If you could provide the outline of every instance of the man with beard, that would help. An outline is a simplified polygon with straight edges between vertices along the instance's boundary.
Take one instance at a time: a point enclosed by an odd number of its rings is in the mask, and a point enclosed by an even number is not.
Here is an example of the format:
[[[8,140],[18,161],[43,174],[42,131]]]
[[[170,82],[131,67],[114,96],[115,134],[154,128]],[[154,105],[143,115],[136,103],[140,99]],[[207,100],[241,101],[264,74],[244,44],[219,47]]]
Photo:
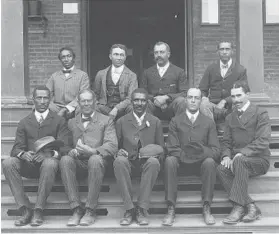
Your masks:
[[[111,116],[113,119],[118,118],[132,111],[131,102],[131,93],[138,87],[138,83],[136,74],[126,67],[124,63],[126,59],[127,53],[127,49],[125,45],[119,44],[115,44],[111,46],[109,57],[112,63],[110,66],[98,72],[95,79],[94,89],[97,99],[97,110],[103,114]]]
[[[46,201],[50,193],[55,180],[56,174],[58,170],[59,160],[60,156],[68,153],[70,149],[69,147],[69,143],[71,136],[64,119],[49,109],[50,97],[50,90],[44,86],[37,86],[33,92],[33,98],[35,109],[32,113],[20,121],[17,129],[15,142],[11,152],[11,157],[2,162],[2,167],[4,175],[8,182],[16,202],[22,212],[22,216],[14,222],[16,226],[23,226],[29,224],[31,221],[31,226],[39,226],[43,224],[43,211],[45,207]],[[64,144],[60,151],[56,150],[51,151],[44,155],[35,153],[35,142],[39,139],[47,136],[53,137],[57,140],[62,140]],[[37,200],[36,200],[33,216],[32,213],[32,207],[28,198],[24,192],[23,183],[21,176],[28,178],[39,178]]]
[[[154,56],[156,64],[143,72],[143,75],[141,80],[142,84],[141,86],[148,91],[148,110],[153,114],[161,119],[169,119],[175,115],[181,113],[185,107],[185,97],[187,89],[188,89],[187,80],[184,70],[180,68],[169,62],[170,53],[170,48],[168,44],[164,42],[157,42],[154,47]]]
[[[63,67],[63,69],[56,72],[48,79],[46,85],[50,90],[52,99],[50,103],[50,110],[56,112],[59,116],[63,116],[67,119],[74,117],[76,109],[78,105],[77,100],[77,96],[80,91],[89,88],[89,79],[87,73],[86,73],[75,67],[75,54],[71,47],[62,47],[59,52],[58,57]]]
[[[231,96],[233,104],[236,106],[236,110],[226,117],[225,130],[223,138],[223,144],[221,156],[222,160],[220,165],[217,168],[217,172],[222,184],[229,195],[229,199],[233,204],[233,208],[229,216],[222,221],[227,224],[235,224],[241,221],[246,222],[251,222],[261,217],[261,212],[248,193],[248,186],[249,178],[265,174],[268,170],[270,153],[269,146],[269,140],[271,133],[270,121],[267,111],[256,106],[249,101],[249,95],[250,89],[246,81],[237,81],[231,90]]]
[[[163,221],[163,225],[170,226],[173,224],[175,216],[175,207],[177,195],[177,172],[179,167],[188,174],[196,174],[201,176],[202,186],[201,194],[203,205],[203,214],[204,220],[207,225],[215,224],[215,220],[211,213],[210,207],[212,202],[213,196],[214,186],[216,179],[216,163],[219,159],[220,153],[220,147],[217,135],[215,123],[208,117],[199,112],[199,109],[201,101],[201,90],[194,88],[190,88],[187,93],[186,102],[187,107],[185,111],[171,120],[169,127],[169,131],[167,145],[168,154],[165,161],[165,195],[168,206],[168,212]]]
[[[114,171],[124,204],[125,212],[124,216],[120,221],[120,225],[130,225],[134,219],[140,225],[148,225],[147,211],[149,206],[149,200],[151,192],[160,170],[160,163],[164,156],[164,142],[162,128],[160,120],[156,117],[146,112],[148,95],[145,89],[136,89],[132,94],[132,99],[133,111],[119,119],[116,123],[116,131],[119,144],[119,149],[114,162]],[[140,187],[137,205],[136,207],[134,206],[131,176],[139,174],[141,173]]]
[[[113,156],[117,151],[117,140],[113,121],[107,116],[95,111],[96,99],[95,94],[90,90],[82,90],[78,96],[78,102],[81,113],[77,114],[74,119],[69,120],[68,126],[73,136],[73,147],[68,154],[62,157],[60,163],[61,177],[70,203],[70,207],[73,211],[73,214],[70,218],[67,224],[69,226],[78,226],[76,225],[88,226],[94,223],[96,218],[96,209],[103,179],[106,168],[113,158]],[[86,209],[84,214],[83,206],[80,199],[77,178],[83,178],[88,176],[88,193],[85,207]]]

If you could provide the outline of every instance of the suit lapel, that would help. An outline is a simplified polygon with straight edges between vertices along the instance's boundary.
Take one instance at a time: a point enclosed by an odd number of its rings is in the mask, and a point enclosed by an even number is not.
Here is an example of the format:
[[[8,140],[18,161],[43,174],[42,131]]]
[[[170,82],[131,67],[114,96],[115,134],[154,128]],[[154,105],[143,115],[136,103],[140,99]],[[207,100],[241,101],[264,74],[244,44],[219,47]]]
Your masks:
[[[129,115],[127,121],[137,129],[139,128],[138,124],[133,114],[133,112],[129,113]]]
[[[119,88],[120,94],[123,93],[124,93],[124,89],[125,85],[124,85],[126,80],[129,73],[129,72],[126,66],[124,64],[124,68],[120,76],[119,81]]]
[[[50,111],[49,112],[45,120],[42,122],[41,126],[42,126],[46,125],[51,126],[52,121],[54,117],[54,113]],[[34,116],[36,120],[35,113],[34,115]]]
[[[152,68],[152,73],[154,78],[155,76],[155,79],[161,79],[161,78],[158,71],[157,66],[158,65],[154,65]]]
[[[76,118],[75,117],[77,127],[81,130],[81,134],[85,129],[81,120],[81,113],[77,115]]]
[[[218,76],[221,77],[223,79],[222,75],[221,74],[220,65],[220,61],[219,59],[215,65],[214,70],[217,78]]]
[[[106,96],[107,90],[107,86],[106,82],[107,72],[111,72],[111,66],[110,66],[108,67],[104,70],[104,71],[102,75],[102,87],[105,99],[107,99],[107,94]]]
[[[242,114],[240,118],[240,122],[244,125],[246,125],[252,118],[255,115],[256,111],[256,106],[252,104],[250,104],[246,111]]]
[[[235,60],[232,60],[232,64],[231,65],[228,69],[226,74],[225,75],[223,79],[225,79],[232,74],[232,70],[234,69],[235,65]]]
[[[203,120],[202,122],[202,117],[201,113],[199,113],[193,125],[193,126],[197,126],[201,124],[202,124]],[[192,122],[188,119],[189,120],[190,124]],[[188,118],[188,115],[187,117]]]
[[[35,127],[38,128],[39,126],[39,124],[36,118],[34,111],[32,111],[32,112],[29,116],[29,123],[30,125]]]

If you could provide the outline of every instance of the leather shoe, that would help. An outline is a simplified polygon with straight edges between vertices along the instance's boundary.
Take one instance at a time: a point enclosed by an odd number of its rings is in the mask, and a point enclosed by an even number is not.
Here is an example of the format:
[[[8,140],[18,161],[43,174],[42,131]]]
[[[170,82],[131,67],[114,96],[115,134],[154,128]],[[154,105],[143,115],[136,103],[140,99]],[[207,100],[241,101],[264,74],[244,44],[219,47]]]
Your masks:
[[[168,212],[166,216],[164,218],[162,222],[162,225],[167,226],[172,226],[174,222],[175,218],[175,207],[173,205],[169,205],[168,208]]]
[[[84,226],[88,226],[94,223],[96,219],[96,214],[95,210],[88,208],[87,207],[86,212],[85,214],[80,221],[79,225]]]
[[[137,207],[136,210],[136,215],[135,219],[138,224],[142,226],[143,225],[148,225],[149,223],[149,221],[147,215],[147,211],[144,209],[140,207]]]
[[[229,216],[224,219],[223,222],[223,223],[228,224],[235,224],[241,221],[244,215],[245,215],[245,211],[243,206],[236,204],[234,204],[234,206]]]
[[[125,226],[127,226],[131,224],[133,220],[134,214],[134,207],[133,209],[127,210],[125,211],[124,216],[120,221],[120,225]]]
[[[23,226],[29,224],[32,217],[32,211],[31,209],[24,206],[20,209],[22,210],[22,215],[19,219],[14,222],[14,225],[17,226]]]
[[[75,226],[79,225],[81,219],[84,213],[81,207],[77,207],[74,209],[74,213],[73,214],[68,221],[67,226]]]
[[[215,219],[211,213],[211,209],[209,204],[206,202],[203,206],[203,213],[204,221],[207,225],[211,225],[215,224]]]
[[[43,223],[43,211],[40,209],[35,209],[34,214],[33,212],[33,217],[32,217],[30,225],[33,226],[41,226]]]
[[[247,205],[247,210],[248,210],[247,214],[243,217],[242,221],[245,222],[251,222],[260,218],[261,216],[261,212],[259,208],[253,203],[251,203]]]

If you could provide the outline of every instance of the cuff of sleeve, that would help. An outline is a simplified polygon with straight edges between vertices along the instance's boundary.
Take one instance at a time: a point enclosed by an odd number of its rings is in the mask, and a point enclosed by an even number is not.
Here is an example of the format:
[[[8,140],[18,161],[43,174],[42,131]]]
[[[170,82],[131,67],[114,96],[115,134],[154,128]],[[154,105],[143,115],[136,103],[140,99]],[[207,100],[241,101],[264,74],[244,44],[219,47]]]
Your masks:
[[[70,113],[74,111],[76,109],[72,106],[69,105],[65,106]]]
[[[21,151],[16,157],[18,158],[22,158],[22,156],[24,153],[24,151]]]
[[[52,150],[53,154],[54,159],[55,158],[59,157],[59,153],[55,150]]]
[[[101,155],[103,157],[106,155],[105,150],[100,147],[101,148],[96,148],[97,154]]]

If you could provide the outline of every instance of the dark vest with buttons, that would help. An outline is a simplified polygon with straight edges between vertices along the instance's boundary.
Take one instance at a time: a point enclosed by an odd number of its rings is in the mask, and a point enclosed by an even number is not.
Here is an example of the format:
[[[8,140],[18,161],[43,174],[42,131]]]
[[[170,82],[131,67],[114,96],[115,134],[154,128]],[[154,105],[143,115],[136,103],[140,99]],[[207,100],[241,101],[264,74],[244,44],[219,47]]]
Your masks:
[[[119,82],[120,78],[118,81],[116,85],[114,83],[112,79],[111,72],[111,66],[107,73],[106,79],[107,93],[107,106],[111,107],[109,108],[114,108],[119,102],[120,104],[121,99],[120,99]]]

